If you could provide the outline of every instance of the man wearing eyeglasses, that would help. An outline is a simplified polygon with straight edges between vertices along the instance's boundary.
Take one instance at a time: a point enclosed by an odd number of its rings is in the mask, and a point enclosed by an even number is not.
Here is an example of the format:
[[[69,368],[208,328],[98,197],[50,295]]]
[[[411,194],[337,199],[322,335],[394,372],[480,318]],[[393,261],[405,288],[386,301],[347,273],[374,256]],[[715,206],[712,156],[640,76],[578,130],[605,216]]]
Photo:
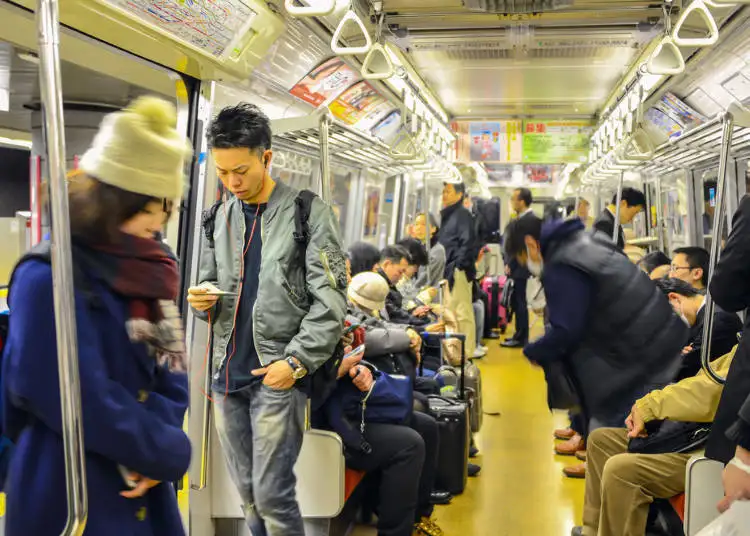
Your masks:
[[[674,250],[670,268],[669,277],[679,279],[689,284],[698,291],[705,291],[708,284],[709,262],[709,253],[705,248],[690,246],[692,247],[685,247]]]

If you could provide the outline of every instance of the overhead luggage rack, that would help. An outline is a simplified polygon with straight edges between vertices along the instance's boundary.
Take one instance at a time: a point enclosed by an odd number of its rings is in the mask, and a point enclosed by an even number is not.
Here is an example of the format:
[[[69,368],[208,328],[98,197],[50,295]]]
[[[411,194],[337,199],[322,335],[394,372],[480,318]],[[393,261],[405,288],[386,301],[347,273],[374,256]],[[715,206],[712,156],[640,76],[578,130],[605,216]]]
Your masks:
[[[379,139],[346,125],[324,113],[316,113],[306,116],[272,121],[272,130],[274,134],[274,144],[282,148],[317,158],[321,156],[324,142],[331,161],[377,170],[393,175],[405,172],[410,168],[391,156],[391,148]],[[327,121],[328,126],[327,133],[322,135],[321,122]]]

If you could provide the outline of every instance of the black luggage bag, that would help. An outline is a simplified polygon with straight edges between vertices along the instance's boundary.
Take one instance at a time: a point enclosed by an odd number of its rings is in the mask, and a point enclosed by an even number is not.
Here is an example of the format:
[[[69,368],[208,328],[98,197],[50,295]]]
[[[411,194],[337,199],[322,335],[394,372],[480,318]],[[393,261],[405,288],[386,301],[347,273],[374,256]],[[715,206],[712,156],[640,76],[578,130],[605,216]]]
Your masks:
[[[447,491],[454,495],[462,494],[466,486],[468,474],[468,460],[470,440],[469,415],[469,407],[466,402],[459,400],[453,400],[434,395],[428,397],[429,413],[437,420],[439,428],[439,454],[438,469],[436,479],[436,488]]]

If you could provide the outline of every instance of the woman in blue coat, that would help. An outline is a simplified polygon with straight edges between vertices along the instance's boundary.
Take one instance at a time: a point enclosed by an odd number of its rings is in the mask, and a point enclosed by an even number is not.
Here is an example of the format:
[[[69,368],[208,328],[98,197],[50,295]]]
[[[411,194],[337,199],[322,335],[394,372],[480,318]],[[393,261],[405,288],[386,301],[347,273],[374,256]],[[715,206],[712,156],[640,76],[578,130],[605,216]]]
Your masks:
[[[147,96],[124,110],[107,116],[78,170],[69,177],[69,189],[76,314],[86,470],[89,506],[86,536],[184,535],[173,483],[186,473],[190,460],[190,443],[182,428],[188,401],[185,346],[179,313],[175,304],[179,283],[177,263],[156,236],[174,200],[182,196],[184,160],[191,153],[187,140],[175,130],[176,114],[172,104]],[[10,326],[3,366],[4,428],[16,445],[6,485],[6,536],[57,536],[62,532],[67,516],[66,492],[52,279],[48,242],[42,242],[19,262],[12,277],[9,294]]]

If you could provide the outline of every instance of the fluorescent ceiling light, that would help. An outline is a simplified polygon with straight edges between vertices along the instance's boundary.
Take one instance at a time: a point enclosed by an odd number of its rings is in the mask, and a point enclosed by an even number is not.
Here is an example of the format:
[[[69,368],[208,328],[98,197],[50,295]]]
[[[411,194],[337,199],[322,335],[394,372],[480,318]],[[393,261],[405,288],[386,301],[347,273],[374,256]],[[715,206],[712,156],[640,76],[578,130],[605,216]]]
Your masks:
[[[0,146],[10,146],[28,149],[30,150],[32,147],[32,142],[24,140],[7,138],[8,137],[0,137]]]

